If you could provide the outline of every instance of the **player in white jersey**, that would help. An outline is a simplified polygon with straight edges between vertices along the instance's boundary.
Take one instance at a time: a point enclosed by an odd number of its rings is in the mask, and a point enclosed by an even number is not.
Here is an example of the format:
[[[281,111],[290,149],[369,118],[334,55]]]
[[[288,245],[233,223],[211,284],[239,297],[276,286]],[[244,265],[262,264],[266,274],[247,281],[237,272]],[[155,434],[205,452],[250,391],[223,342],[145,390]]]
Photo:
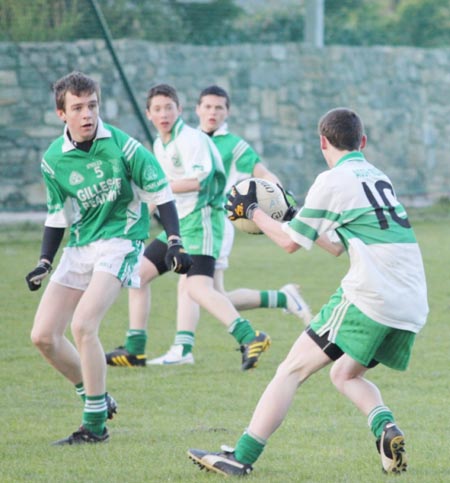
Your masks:
[[[116,413],[117,404],[106,392],[106,362],[98,333],[101,320],[117,297],[121,287],[139,287],[138,269],[149,227],[148,202],[156,204],[160,210],[162,222],[169,240],[179,240],[179,223],[173,195],[164,172],[154,156],[137,141],[119,129],[103,123],[99,117],[100,88],[94,80],[79,72],[73,72],[55,82],[54,89],[57,115],[65,124],[64,133],[50,145],[43,157],[41,168],[47,191],[48,214],[46,218],[39,265],[25,277],[31,291],[40,289],[43,280],[52,270],[51,264],[63,238],[65,229],[70,227],[70,238],[59,263],[44,292],[35,316],[31,338],[45,359],[73,384],[85,403],[81,427],[68,437],[54,443],[60,445],[105,442],[109,437],[105,421]],[[186,271],[190,264],[190,259],[179,243],[168,256],[167,263],[176,266],[179,272]],[[70,322],[75,345],[64,335]]]
[[[281,186],[279,178],[264,165],[257,154],[246,141],[228,130],[227,121],[229,115],[230,101],[228,93],[221,87],[213,85],[202,90],[197,103],[196,112],[200,122],[200,129],[210,136],[220,153],[227,178],[225,192],[240,181],[252,177],[263,178]],[[226,292],[224,284],[224,273],[228,266],[228,261],[234,241],[234,227],[229,219],[225,216],[225,228],[221,252],[215,264],[214,281],[215,287],[221,292],[226,294],[238,311],[256,308],[280,308],[299,317],[307,326],[311,317],[310,311],[299,291],[298,285],[292,283],[284,285],[280,290],[261,290],[241,288]],[[184,285],[186,278],[181,276],[178,283],[177,328],[173,344],[167,353],[147,362],[151,365],[173,365],[190,364],[194,362],[193,350],[196,329],[200,318],[199,306],[190,298]],[[294,207],[289,213],[295,213]]]
[[[225,172],[221,158],[215,146],[206,134],[185,124],[181,117],[181,108],[176,90],[167,84],[161,84],[150,89],[147,99],[147,116],[157,129],[159,135],[154,144],[154,152],[166,173],[175,196],[180,222],[180,228],[184,243],[193,260],[193,265],[183,277],[183,285],[193,300],[224,324],[240,346],[242,357],[242,370],[247,370],[256,366],[262,353],[269,348],[270,338],[262,332],[255,331],[247,319],[242,318],[228,298],[214,287],[214,271],[215,261],[219,255],[223,237]],[[130,290],[129,307],[129,328],[124,346],[120,346],[107,354],[107,363],[113,366],[131,366],[133,360],[145,361],[146,326],[150,311],[149,282],[168,271],[163,261],[168,245],[163,233],[146,248],[140,271],[142,288]],[[140,339],[140,345],[133,344],[133,339]]]
[[[229,217],[238,218],[241,209],[245,217],[253,220],[267,236],[290,254],[302,247],[310,249],[315,243],[336,256],[347,250],[350,261],[350,268],[337,291],[296,341],[261,397],[248,427],[235,446],[217,454],[195,449],[188,450],[189,457],[201,466],[222,474],[245,475],[251,472],[268,439],[284,420],[298,388],[308,377],[333,362],[330,373],[331,379],[336,388],[354,404],[367,419],[381,456],[383,470],[388,473],[399,473],[407,469],[404,434],[396,425],[392,412],[384,403],[379,389],[365,377],[368,370],[380,363],[397,370],[406,370],[416,335],[425,323],[428,311],[426,283],[421,253],[404,208],[397,199],[391,182],[387,176],[366,160],[361,152],[367,142],[362,123],[357,114],[349,109],[337,108],[326,113],[319,122],[320,147],[330,169],[318,176],[308,193],[304,205],[292,221],[283,224],[272,219],[258,208],[255,186],[250,187],[248,194],[242,195],[234,189],[229,197]],[[329,232],[338,234],[338,241],[329,236]]]

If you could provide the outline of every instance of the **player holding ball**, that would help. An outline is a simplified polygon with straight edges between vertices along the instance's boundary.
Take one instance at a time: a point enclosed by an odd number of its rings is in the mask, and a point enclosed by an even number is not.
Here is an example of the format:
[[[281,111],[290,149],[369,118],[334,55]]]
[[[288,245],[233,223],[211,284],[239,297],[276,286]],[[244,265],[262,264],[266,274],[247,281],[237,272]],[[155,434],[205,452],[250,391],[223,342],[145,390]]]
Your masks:
[[[365,377],[368,370],[380,364],[403,372],[408,366],[416,335],[425,324],[428,311],[426,280],[420,249],[404,208],[397,199],[390,178],[367,161],[361,151],[367,145],[361,118],[350,109],[338,108],[326,113],[319,121],[320,148],[329,169],[318,176],[308,192],[304,205],[289,223],[280,223],[259,209],[254,183],[245,195],[233,189],[227,205],[231,218],[251,218],[265,234],[288,253],[293,253],[302,247],[310,250],[314,244],[337,256],[347,250],[351,265],[340,286],[296,341],[259,400],[250,423],[234,448],[225,447],[219,454],[191,448],[187,454],[200,466],[224,475],[248,475],[263,451],[267,441],[284,420],[298,388],[314,373],[331,364],[330,377],[336,388],[355,405],[366,418],[375,439],[384,472],[399,473],[407,469],[404,434],[396,425],[393,413],[385,404],[378,388]],[[338,234],[339,241],[330,241],[329,232]]]

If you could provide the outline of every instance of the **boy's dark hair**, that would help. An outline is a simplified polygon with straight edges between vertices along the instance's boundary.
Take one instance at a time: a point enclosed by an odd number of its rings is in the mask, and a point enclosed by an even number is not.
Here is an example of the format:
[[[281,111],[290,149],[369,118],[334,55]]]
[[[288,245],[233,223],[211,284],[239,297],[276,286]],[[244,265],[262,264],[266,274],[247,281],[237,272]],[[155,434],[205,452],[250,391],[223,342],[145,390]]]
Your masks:
[[[353,111],[346,108],[336,108],[329,111],[320,118],[318,126],[319,134],[325,136],[334,147],[340,150],[346,150],[351,151],[360,149],[361,143],[364,133],[364,128],[361,118]]]
[[[167,84],[159,84],[150,88],[147,96],[146,105],[147,109],[149,109],[152,98],[159,95],[163,96],[168,97],[174,101],[179,108],[180,104],[178,95],[175,89],[171,86]]]
[[[73,71],[60,79],[53,84],[53,89],[55,97],[56,108],[64,111],[65,107],[66,93],[69,92],[74,95],[79,96],[83,94],[89,95],[95,92],[100,103],[100,88],[98,83],[91,78],[82,73],[77,71]]]
[[[226,90],[216,85],[212,85],[203,89],[200,94],[199,97],[197,104],[199,105],[201,102],[203,97],[209,95],[214,95],[220,97],[224,97],[226,100],[226,106],[228,110],[230,106],[230,98]]]

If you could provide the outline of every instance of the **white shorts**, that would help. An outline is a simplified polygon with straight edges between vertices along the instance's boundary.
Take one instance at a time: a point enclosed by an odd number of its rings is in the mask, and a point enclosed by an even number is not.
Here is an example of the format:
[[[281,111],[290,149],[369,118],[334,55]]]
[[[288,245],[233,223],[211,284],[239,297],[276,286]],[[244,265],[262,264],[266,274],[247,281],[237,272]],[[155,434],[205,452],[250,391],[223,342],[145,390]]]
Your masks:
[[[229,264],[229,257],[231,253],[234,240],[235,230],[233,225],[231,221],[226,217],[225,219],[223,240],[219,256],[215,263],[215,268],[220,270],[224,270],[228,268]]]
[[[94,272],[99,271],[110,273],[120,280],[123,287],[134,288],[140,288],[139,268],[144,248],[144,242],[117,238],[105,240],[98,240],[87,245],[79,247],[66,247],[59,263],[51,278],[52,281],[71,288],[86,290]]]

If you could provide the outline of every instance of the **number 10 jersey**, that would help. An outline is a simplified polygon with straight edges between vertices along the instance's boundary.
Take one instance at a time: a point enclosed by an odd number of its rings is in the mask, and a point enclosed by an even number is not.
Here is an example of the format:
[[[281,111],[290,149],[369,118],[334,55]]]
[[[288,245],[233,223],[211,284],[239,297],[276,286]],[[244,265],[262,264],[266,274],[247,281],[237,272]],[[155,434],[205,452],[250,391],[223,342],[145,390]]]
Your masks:
[[[295,218],[283,227],[294,240],[308,250],[321,234],[335,230],[348,252],[350,260],[350,267],[341,284],[345,297],[367,316],[384,325],[417,333],[425,323],[428,311],[426,282],[421,252],[404,208],[397,199],[391,182],[385,174],[367,161],[360,151],[347,154],[331,169],[319,175],[309,190],[304,205]]]

